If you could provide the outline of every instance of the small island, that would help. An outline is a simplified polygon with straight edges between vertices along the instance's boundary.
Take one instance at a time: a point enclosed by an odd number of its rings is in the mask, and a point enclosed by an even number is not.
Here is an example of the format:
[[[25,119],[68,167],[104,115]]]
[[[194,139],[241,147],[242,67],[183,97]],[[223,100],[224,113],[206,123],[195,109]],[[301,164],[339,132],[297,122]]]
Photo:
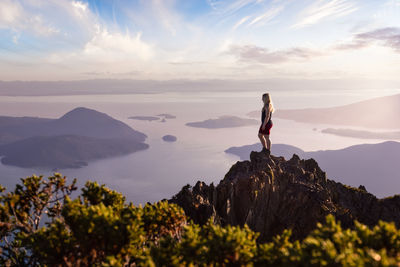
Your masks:
[[[168,142],[175,142],[177,141],[177,137],[172,135],[165,135],[161,138],[165,141]]]
[[[165,119],[174,119],[177,117],[175,116],[170,114],[164,113],[163,114],[159,114],[155,116],[163,117]]]
[[[175,116],[170,114],[164,113],[153,116],[152,116],[144,115],[146,116],[141,115],[128,117],[128,119],[132,119],[146,121],[155,121],[166,122],[166,119],[174,119],[177,117]]]
[[[159,117],[151,116],[132,116],[127,118],[130,119],[141,120],[146,121],[155,121],[160,119]]]
[[[221,116],[215,119],[208,119],[203,121],[193,122],[186,123],[187,126],[201,128],[213,129],[224,128],[229,128],[246,126],[255,125],[259,124],[259,121],[254,119],[248,119],[242,118],[235,116],[231,116],[225,115],[227,116]]]

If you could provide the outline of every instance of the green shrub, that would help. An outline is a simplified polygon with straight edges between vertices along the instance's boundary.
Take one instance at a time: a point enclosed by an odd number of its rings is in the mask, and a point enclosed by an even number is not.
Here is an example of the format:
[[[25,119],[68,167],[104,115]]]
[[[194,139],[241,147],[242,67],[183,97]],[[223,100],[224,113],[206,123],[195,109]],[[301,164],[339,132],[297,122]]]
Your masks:
[[[75,181],[68,185],[66,179],[57,173],[47,179],[35,176],[22,179],[13,192],[6,193],[4,188],[0,186],[0,217],[1,251],[0,266],[400,266],[400,233],[395,224],[381,221],[374,227],[370,228],[356,221],[353,229],[343,229],[331,214],[323,224],[319,223],[316,228],[303,240],[292,240],[290,228],[272,238],[271,242],[259,244],[256,241],[259,234],[254,232],[246,225],[242,227],[213,225],[213,217],[202,227],[187,220],[183,211],[179,206],[163,201],[138,207],[126,202],[121,194],[95,182],[87,182],[79,196],[70,200],[71,193],[76,190]]]
[[[180,240],[173,239],[169,237],[163,239],[159,246],[153,246],[151,250],[151,256],[157,266],[180,266],[195,265],[218,266],[251,266],[252,262],[257,250],[256,238],[259,234],[250,230],[246,225],[242,228],[235,226],[230,226],[222,227],[218,225],[214,225],[211,218],[202,228],[198,225],[191,223],[187,225]]]
[[[0,228],[2,236],[0,264],[15,266],[117,266],[137,264],[144,265],[152,265],[151,261],[148,255],[149,249],[155,241],[167,235],[175,238],[179,236],[186,222],[186,218],[182,209],[165,201],[152,204],[147,204],[144,208],[125,203],[125,199],[120,193],[116,192],[94,182],[87,182],[80,196],[72,201],[69,197],[72,191],[76,190],[75,181],[67,187],[65,177],[56,174],[46,180],[41,177],[33,176],[22,180],[22,185],[17,185],[16,190],[0,197]],[[45,223],[40,223],[45,218]]]

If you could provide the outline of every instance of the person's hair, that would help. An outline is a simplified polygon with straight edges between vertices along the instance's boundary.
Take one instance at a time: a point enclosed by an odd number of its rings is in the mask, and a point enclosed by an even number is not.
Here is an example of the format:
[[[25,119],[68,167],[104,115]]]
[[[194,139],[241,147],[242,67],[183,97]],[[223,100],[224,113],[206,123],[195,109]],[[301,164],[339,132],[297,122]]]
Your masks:
[[[262,97],[264,104],[263,108],[268,109],[268,111],[272,113],[274,112],[274,108],[272,100],[270,95],[268,94],[270,93],[264,93],[262,96]]]

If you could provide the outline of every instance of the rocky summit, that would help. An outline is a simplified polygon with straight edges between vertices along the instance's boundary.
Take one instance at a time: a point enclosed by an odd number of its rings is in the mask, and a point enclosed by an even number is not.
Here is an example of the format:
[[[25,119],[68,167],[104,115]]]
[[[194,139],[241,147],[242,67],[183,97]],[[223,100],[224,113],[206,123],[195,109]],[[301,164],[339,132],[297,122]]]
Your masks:
[[[399,227],[400,219],[400,196],[380,199],[367,192],[364,186],[355,188],[330,180],[314,159],[302,160],[295,153],[290,160],[286,160],[282,157],[269,156],[261,152],[252,151],[250,155],[250,161],[239,161],[233,165],[217,186],[198,181],[194,187],[187,185],[168,202],[179,204],[195,223],[204,224],[209,218],[213,218],[214,222],[223,225],[247,225],[253,230],[260,233],[259,242],[269,241],[274,235],[279,234],[285,229],[292,229],[294,239],[301,239],[314,229],[318,222],[323,222],[327,214],[333,214],[345,228],[352,227],[355,219],[370,226],[376,225],[379,220],[394,221]]]

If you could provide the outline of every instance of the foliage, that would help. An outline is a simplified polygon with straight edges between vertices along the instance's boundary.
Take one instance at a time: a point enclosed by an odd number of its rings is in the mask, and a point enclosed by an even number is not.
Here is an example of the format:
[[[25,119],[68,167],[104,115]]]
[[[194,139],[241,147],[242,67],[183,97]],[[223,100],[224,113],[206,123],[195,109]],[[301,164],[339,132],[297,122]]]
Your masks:
[[[230,226],[222,227],[218,225],[214,225],[211,218],[206,224],[201,227],[192,223],[186,226],[180,241],[174,240],[170,238],[164,238],[159,246],[152,247],[151,254],[152,258],[157,266],[185,266],[192,265],[221,266],[225,265],[236,266],[250,266],[257,250],[256,238],[258,234],[249,229],[246,224],[243,228],[236,226]]]
[[[17,185],[15,192],[4,194],[0,200],[0,210],[2,241],[0,264],[12,266],[117,266],[138,264],[143,265],[151,265],[151,260],[146,256],[154,242],[167,235],[173,238],[177,238],[186,221],[183,210],[177,206],[163,202],[136,207],[132,203],[126,204],[125,199],[120,193],[116,192],[94,182],[87,182],[80,196],[73,200],[70,199],[71,192],[76,189],[75,182],[66,187],[66,179],[58,174],[45,180],[42,176],[33,176],[22,180],[22,185]],[[42,214],[47,214],[46,222],[39,225]]]
[[[38,231],[44,215],[51,220],[60,217],[63,203],[68,195],[70,195],[75,189],[76,179],[69,185],[66,184],[66,178],[61,176],[58,172],[46,180],[41,176],[33,176],[21,180],[21,184],[17,184],[15,190],[0,196],[0,220],[1,250],[0,265],[16,265],[33,264],[32,260],[26,247],[23,243],[24,236],[28,236]],[[1,191],[4,192],[5,188],[1,187]]]
[[[316,228],[303,240],[292,240],[290,228],[274,238],[270,242],[260,244],[256,242],[258,235],[247,226],[222,226],[213,224],[213,217],[203,227],[187,220],[182,209],[178,206],[164,201],[137,207],[131,203],[127,203],[121,194],[95,182],[87,182],[78,198],[71,199],[71,193],[76,190],[75,181],[68,185],[65,178],[57,173],[47,179],[36,176],[26,178],[11,192],[5,193],[5,189],[1,186],[0,207],[0,220],[1,248],[0,265],[5,266],[400,266],[400,233],[395,224],[381,221],[374,227],[370,228],[356,221],[353,229],[343,229],[331,214],[323,224],[319,223]]]

